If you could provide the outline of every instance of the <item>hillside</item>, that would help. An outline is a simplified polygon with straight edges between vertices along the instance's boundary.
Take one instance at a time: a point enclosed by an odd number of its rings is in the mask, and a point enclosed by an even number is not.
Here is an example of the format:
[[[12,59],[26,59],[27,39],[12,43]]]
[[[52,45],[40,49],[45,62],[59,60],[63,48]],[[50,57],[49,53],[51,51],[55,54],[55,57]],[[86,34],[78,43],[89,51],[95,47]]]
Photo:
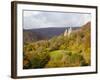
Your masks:
[[[23,34],[24,40],[23,38],[24,42],[28,43],[26,42],[30,42],[42,40],[48,40],[55,36],[59,36],[61,34],[68,28],[70,27],[65,28],[67,27],[60,27],[62,28],[56,27],[52,27],[50,28],[46,28],[32,29],[25,29],[23,30]],[[73,30],[75,30],[79,27],[74,27]]]
[[[43,40],[47,39],[47,38],[34,32],[30,30],[23,30],[23,41],[24,43],[33,42],[40,40]]]
[[[88,22],[88,23],[84,25],[80,28],[78,28],[74,30],[73,30],[69,36],[64,36],[62,32],[61,34],[57,36],[57,35],[47,40],[41,40],[34,42],[34,41],[24,45],[24,58],[23,65],[24,63],[23,68],[26,69],[41,68],[45,68],[62,67],[72,67],[87,66],[91,65],[91,53],[90,55],[91,51],[90,43],[91,41],[91,33],[90,35],[91,29],[91,22]]]

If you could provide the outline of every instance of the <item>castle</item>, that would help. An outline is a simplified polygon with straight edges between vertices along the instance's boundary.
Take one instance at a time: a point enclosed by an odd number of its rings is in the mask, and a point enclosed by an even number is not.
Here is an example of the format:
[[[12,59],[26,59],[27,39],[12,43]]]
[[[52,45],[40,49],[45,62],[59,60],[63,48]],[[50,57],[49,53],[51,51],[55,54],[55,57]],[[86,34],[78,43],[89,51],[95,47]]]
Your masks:
[[[70,27],[66,29],[64,33],[64,37],[65,36],[69,35],[68,36],[70,35],[72,31],[72,27]]]

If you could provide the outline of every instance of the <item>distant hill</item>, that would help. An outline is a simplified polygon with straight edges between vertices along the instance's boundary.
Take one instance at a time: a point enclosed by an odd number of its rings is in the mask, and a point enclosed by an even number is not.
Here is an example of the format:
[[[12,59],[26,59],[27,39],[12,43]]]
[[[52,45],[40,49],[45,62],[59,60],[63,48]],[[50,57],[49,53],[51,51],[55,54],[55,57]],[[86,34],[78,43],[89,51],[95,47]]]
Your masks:
[[[41,40],[45,40],[50,39],[55,36],[59,36],[60,34],[64,33],[64,31],[68,28],[70,27],[60,27],[62,28],[54,27],[55,28],[52,27],[50,28],[46,28],[32,29],[24,29],[23,32],[23,36],[24,40],[23,38],[24,42],[31,42]],[[73,27],[72,30],[75,30],[80,27]]]
[[[43,36],[36,33],[31,30],[23,30],[23,42],[32,42],[44,39],[44,40],[47,39]]]

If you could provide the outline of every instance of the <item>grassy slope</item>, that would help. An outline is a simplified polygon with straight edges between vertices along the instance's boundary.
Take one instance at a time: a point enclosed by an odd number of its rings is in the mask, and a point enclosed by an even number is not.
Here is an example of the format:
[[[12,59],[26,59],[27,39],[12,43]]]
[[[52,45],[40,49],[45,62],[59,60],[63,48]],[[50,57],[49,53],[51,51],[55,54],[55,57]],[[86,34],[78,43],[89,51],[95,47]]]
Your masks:
[[[49,53],[49,54],[51,58],[51,60],[61,60],[65,53],[66,52],[68,51],[62,50],[55,50],[57,51],[53,51]]]

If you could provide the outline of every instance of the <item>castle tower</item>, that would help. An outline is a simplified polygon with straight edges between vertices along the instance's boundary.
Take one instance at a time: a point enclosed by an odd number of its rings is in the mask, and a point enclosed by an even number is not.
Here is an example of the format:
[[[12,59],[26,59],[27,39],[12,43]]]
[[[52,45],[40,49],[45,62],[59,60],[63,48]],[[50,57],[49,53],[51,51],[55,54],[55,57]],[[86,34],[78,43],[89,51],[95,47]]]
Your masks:
[[[67,36],[68,33],[68,29],[66,29],[64,33],[64,36]]]
[[[70,35],[72,31],[72,27],[71,26],[68,30],[68,35]]]
[[[64,37],[65,36],[69,35],[68,36],[70,35],[72,31],[72,27],[68,28],[67,28],[64,33]]]

